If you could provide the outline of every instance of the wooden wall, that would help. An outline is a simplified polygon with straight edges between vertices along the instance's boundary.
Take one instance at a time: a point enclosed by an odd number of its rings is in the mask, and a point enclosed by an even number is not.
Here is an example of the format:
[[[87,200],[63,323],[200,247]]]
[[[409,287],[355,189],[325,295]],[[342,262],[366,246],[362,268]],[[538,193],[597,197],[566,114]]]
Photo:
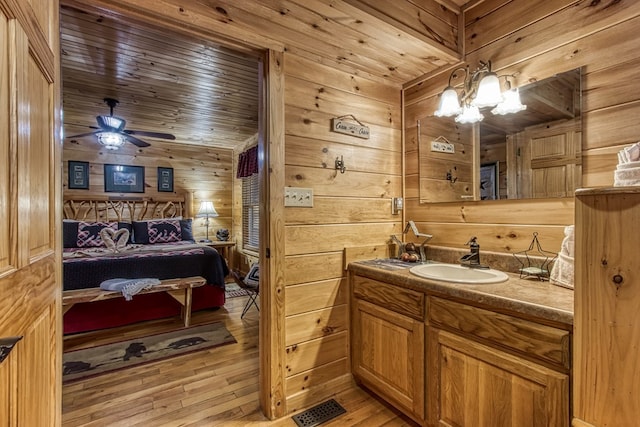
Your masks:
[[[517,73],[518,85],[548,77],[555,73],[583,66],[583,168],[582,187],[612,186],[617,152],[624,147],[636,142],[640,133],[640,123],[635,119],[640,113],[640,88],[636,83],[640,74],[640,35],[636,30],[640,22],[640,3],[633,1],[606,2],[523,0],[487,0],[467,9],[464,14],[465,27],[464,42],[467,62],[474,68],[480,59],[492,61],[494,70],[507,73]],[[525,249],[531,240],[531,233],[537,231],[544,249],[558,251],[563,235],[563,226],[574,222],[574,198],[432,204],[420,204],[418,197],[418,172],[415,121],[436,109],[437,96],[447,84],[448,72],[405,88],[406,180],[406,218],[415,220],[422,231],[435,235],[430,243],[461,248],[471,235],[477,236],[483,250],[510,252]]]
[[[174,192],[178,194],[193,193],[193,205],[189,207],[192,216],[196,214],[202,200],[212,200],[219,216],[210,219],[209,238],[214,240],[216,231],[220,228],[228,228],[232,233],[232,210],[233,206],[232,191],[232,171],[233,151],[228,149],[219,149],[185,144],[178,142],[168,142],[154,143],[149,147],[141,148],[128,144],[116,151],[106,150],[89,137],[75,143],[65,139],[63,150],[63,175],[64,195],[81,196],[139,196],[144,197],[167,196],[171,193],[157,192],[157,167],[169,167],[174,169]],[[112,164],[145,166],[145,193],[104,193],[104,164]],[[85,161],[90,162],[90,190],[68,189],[68,160]],[[193,224],[195,238],[204,238],[206,231],[203,218],[195,218]]]
[[[375,245],[388,241],[391,234],[401,233],[401,216],[391,214],[391,199],[402,195],[400,88],[385,85],[308,61],[291,53],[285,56],[285,186],[312,188],[315,196],[313,208],[285,207],[285,287],[286,340],[285,357],[287,410],[291,412],[317,402],[350,382],[348,286],[343,264],[343,250],[344,246]],[[330,119],[351,113],[371,129],[371,139],[363,139],[330,131]],[[346,166],[345,174],[335,170],[335,159],[341,156]]]

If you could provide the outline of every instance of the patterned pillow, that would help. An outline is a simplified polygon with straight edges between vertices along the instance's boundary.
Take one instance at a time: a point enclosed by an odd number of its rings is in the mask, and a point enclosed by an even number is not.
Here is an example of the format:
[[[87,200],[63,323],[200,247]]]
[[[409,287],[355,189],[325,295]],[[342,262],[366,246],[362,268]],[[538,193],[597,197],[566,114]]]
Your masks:
[[[77,247],[98,247],[105,246],[105,244],[100,236],[100,231],[104,228],[110,228],[115,231],[118,230],[118,222],[112,222],[107,223],[101,222],[85,222],[81,221],[78,223],[77,242]]]
[[[180,221],[175,219],[164,219],[162,220],[152,220],[147,222],[147,233],[149,237],[149,244],[160,243],[177,242],[182,240],[182,237]]]

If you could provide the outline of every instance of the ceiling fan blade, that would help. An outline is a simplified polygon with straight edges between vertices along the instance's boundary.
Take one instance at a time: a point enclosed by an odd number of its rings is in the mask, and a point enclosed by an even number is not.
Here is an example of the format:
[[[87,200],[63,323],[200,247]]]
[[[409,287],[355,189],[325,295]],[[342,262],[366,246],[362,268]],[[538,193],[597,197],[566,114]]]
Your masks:
[[[67,138],[78,138],[87,136],[92,135],[96,135],[94,134],[98,133],[102,131],[93,131],[95,132],[90,132],[74,135],[66,137]]]
[[[162,139],[174,140],[176,139],[174,135],[166,133],[154,132],[143,131],[133,130],[124,130],[123,132],[129,135],[135,135],[144,136]]]
[[[141,148],[150,146],[150,144],[144,141],[134,137],[130,135],[125,135],[127,141]]]

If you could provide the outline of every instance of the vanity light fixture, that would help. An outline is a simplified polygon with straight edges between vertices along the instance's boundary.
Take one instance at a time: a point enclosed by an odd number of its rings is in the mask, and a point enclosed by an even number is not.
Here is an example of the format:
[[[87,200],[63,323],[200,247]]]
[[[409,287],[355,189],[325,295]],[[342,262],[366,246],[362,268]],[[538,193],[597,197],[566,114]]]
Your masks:
[[[521,104],[518,89],[512,89],[508,76],[499,76],[491,70],[491,62],[480,61],[480,65],[471,73],[468,66],[454,69],[450,75],[448,86],[443,90],[438,110],[433,114],[438,117],[449,117],[456,116],[455,121],[462,124],[480,122],[485,116],[480,112],[480,108],[495,107],[491,113],[502,115],[521,111],[527,107]],[[452,80],[456,77],[459,70],[464,72],[464,86],[460,94],[452,85]],[[500,78],[505,78],[506,84],[506,91],[501,93]]]

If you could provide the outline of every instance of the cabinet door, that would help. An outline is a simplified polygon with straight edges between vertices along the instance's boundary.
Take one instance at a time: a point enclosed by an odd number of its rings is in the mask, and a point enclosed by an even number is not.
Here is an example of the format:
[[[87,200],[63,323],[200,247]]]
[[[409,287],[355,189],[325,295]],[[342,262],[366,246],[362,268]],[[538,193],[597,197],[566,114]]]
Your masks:
[[[429,425],[435,426],[478,427],[512,427],[569,426],[569,381],[568,376],[531,362],[462,337],[429,327],[427,373],[429,400]]]
[[[352,338],[352,356],[353,372],[357,379],[373,390],[382,397],[405,410],[420,423],[424,418],[424,323],[358,299],[354,299]]]

